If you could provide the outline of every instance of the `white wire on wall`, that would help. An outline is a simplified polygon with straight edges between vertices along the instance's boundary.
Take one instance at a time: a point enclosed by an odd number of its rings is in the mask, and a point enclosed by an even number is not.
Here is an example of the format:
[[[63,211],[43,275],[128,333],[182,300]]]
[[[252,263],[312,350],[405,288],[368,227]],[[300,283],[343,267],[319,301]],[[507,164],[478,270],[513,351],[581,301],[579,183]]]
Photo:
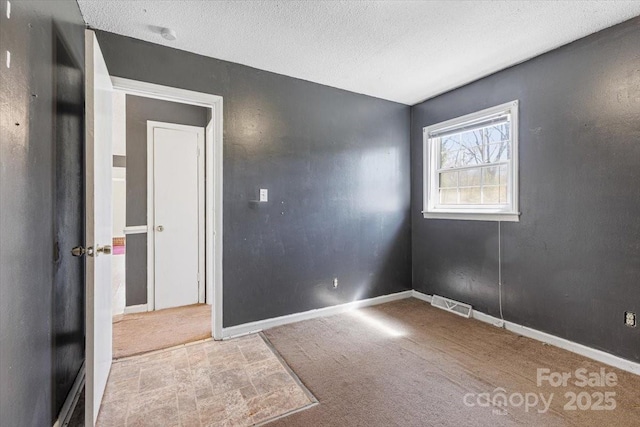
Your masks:
[[[502,272],[501,249],[501,221],[498,221],[498,274],[499,296],[499,306],[500,318],[502,322],[502,326],[504,329],[504,321],[502,303]]]

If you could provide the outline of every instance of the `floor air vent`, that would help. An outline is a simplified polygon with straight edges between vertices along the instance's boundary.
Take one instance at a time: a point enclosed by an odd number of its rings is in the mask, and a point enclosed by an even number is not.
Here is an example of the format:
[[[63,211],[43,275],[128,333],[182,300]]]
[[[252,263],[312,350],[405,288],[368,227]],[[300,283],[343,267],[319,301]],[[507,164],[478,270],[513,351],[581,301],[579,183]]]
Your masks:
[[[471,305],[459,302],[436,295],[432,295],[431,305],[445,310],[461,316],[467,318],[471,318],[472,309]]]

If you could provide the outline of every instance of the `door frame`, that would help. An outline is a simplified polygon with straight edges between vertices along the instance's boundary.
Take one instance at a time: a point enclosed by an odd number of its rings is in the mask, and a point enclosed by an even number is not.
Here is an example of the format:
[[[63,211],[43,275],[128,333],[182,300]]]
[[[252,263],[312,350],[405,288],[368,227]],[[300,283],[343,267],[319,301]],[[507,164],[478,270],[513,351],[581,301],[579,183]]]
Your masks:
[[[166,122],[147,120],[147,311],[155,310],[155,204],[155,164],[154,128],[161,128],[192,132],[198,135],[197,145],[198,153],[198,171],[197,175],[198,193],[198,303],[205,303],[205,282],[203,278],[205,271],[205,237],[202,231],[206,230],[205,223],[205,175],[204,154],[207,150],[205,146],[205,127],[184,125]]]
[[[206,302],[212,305],[212,335],[217,340],[222,340],[223,316],[223,166],[223,97],[216,95],[177,88],[112,76],[113,89],[134,95],[211,108],[212,117],[205,132],[205,270]]]

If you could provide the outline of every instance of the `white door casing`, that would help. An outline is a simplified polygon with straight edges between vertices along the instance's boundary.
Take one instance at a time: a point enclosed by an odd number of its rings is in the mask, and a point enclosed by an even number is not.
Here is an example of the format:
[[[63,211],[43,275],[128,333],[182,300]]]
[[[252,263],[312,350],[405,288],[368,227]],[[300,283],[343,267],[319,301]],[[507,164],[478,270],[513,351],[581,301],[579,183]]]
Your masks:
[[[211,109],[211,119],[206,129],[205,172],[206,179],[205,190],[207,196],[205,202],[205,265],[205,277],[207,293],[206,302],[213,305],[211,322],[213,337],[218,340],[223,339],[223,155],[224,151],[223,146],[224,135],[223,130],[223,97],[207,93],[198,92],[118,77],[111,77],[115,89],[136,95],[201,106]],[[140,232],[147,232],[146,224],[143,228]]]
[[[96,421],[109,374],[112,360],[111,258],[103,248],[111,246],[112,218],[111,198],[112,136],[112,85],[108,71],[94,32],[90,30],[85,30],[85,56],[86,138],[85,145],[86,205],[86,247],[92,249],[93,256],[86,256],[86,364],[85,401],[85,426],[94,426]]]
[[[213,160],[214,152],[221,157],[222,148],[216,146],[214,119],[212,118],[207,125],[205,131],[205,194],[210,195],[205,197],[205,287],[206,304],[213,305],[212,314],[212,333],[216,339],[221,339],[222,327],[222,303],[216,299],[221,298],[221,289],[216,293],[222,286],[222,274],[221,258],[222,250],[221,231],[217,236],[214,230],[216,223],[213,216],[217,205],[221,220],[222,175],[220,170],[220,179],[215,175],[216,168]],[[220,180],[220,185],[216,187],[218,180]],[[218,206],[218,199],[220,199],[220,206]]]
[[[162,309],[204,302],[204,197],[204,128],[160,122],[147,121],[148,177],[148,279],[148,309]]]

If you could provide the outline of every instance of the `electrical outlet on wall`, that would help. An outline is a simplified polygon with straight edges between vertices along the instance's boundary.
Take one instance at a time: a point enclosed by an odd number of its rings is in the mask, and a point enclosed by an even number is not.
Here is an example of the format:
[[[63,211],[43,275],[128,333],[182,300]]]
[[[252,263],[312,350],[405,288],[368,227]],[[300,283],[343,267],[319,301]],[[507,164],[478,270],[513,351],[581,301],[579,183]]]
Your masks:
[[[268,200],[268,189],[260,189],[259,194],[259,201],[262,202],[267,202]]]
[[[625,314],[625,325],[631,327],[636,327],[637,323],[636,318],[636,313],[628,311],[626,311]]]
[[[333,288],[337,288],[338,286],[338,278],[334,278],[333,281]]]

